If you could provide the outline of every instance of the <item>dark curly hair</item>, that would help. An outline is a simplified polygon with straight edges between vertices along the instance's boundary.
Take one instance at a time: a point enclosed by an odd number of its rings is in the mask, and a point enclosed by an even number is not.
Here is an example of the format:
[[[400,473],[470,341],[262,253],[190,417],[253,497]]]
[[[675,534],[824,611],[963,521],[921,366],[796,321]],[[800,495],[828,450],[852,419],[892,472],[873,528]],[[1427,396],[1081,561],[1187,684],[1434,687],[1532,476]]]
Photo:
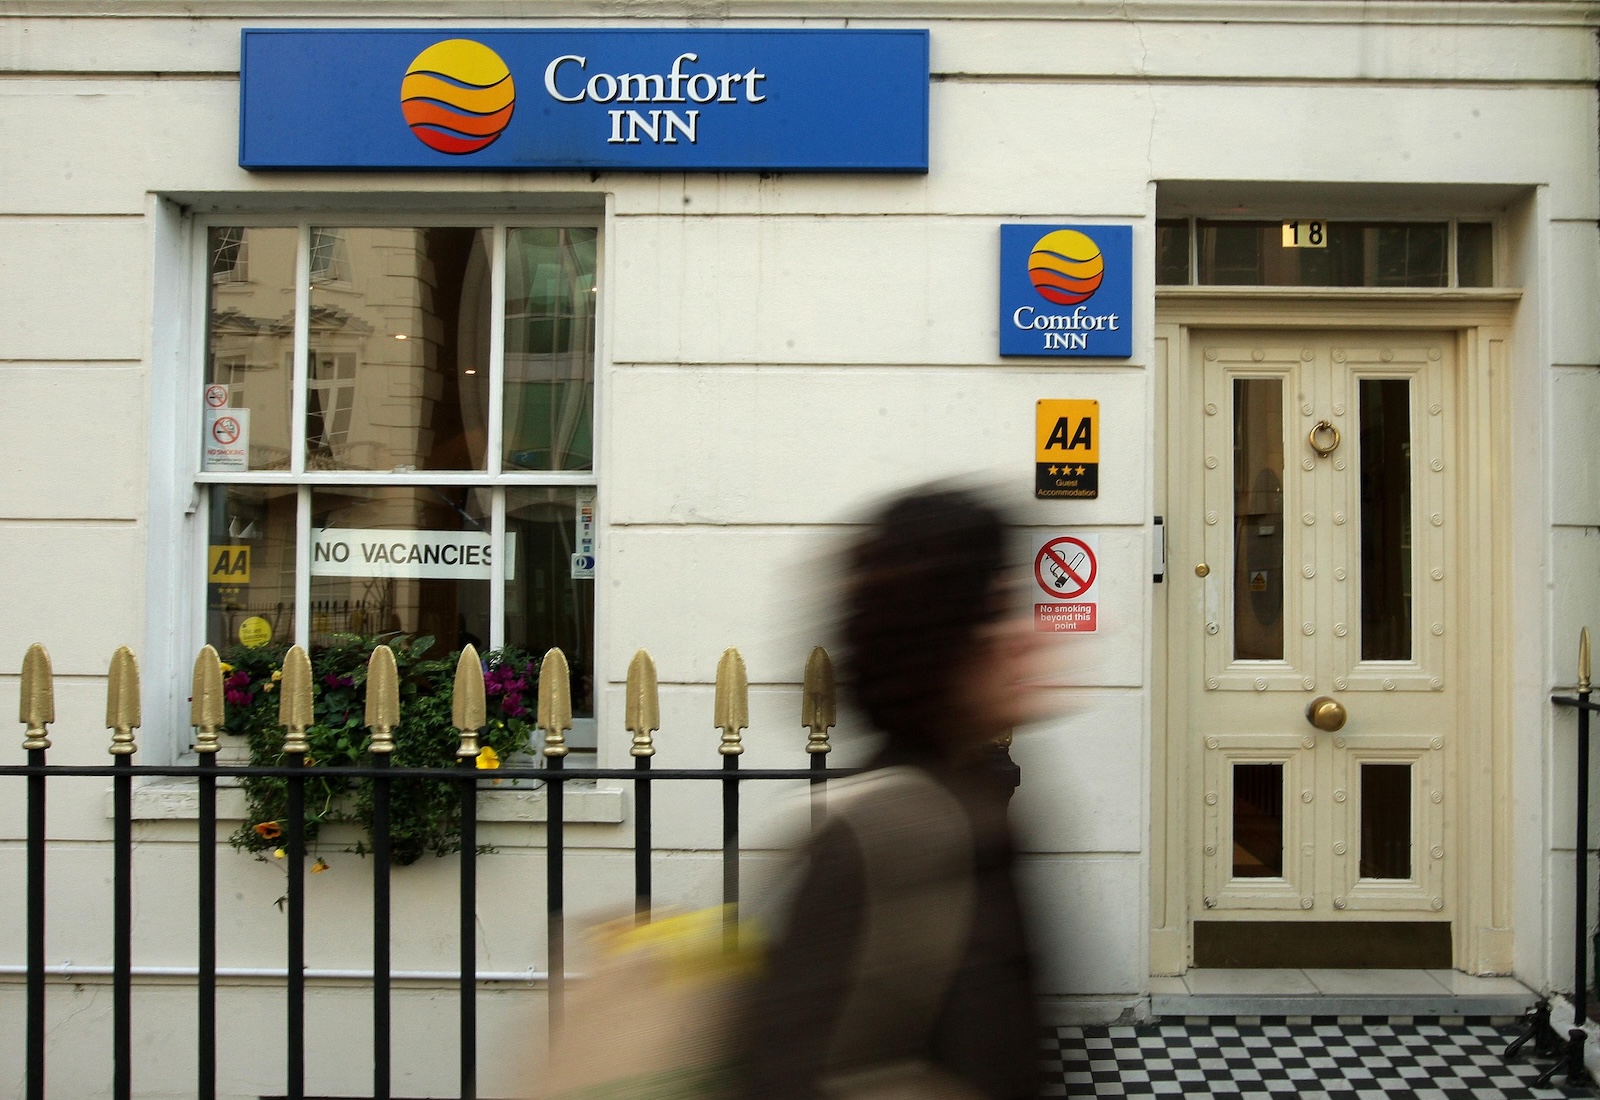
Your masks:
[[[951,731],[953,683],[963,661],[971,655],[980,628],[1000,618],[1004,611],[998,584],[1006,571],[1006,524],[1004,514],[965,489],[932,486],[913,490],[890,501],[875,516],[849,552],[844,596],[842,671],[857,703],[874,725],[895,742],[930,747],[940,745]]]

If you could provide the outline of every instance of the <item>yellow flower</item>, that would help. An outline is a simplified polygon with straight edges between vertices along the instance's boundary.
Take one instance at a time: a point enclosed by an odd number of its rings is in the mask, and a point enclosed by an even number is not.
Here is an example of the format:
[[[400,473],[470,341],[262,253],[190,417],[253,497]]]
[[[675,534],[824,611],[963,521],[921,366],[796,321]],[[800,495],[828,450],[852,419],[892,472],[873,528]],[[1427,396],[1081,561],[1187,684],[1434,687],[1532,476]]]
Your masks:
[[[497,769],[502,765],[497,752],[492,746],[484,746],[476,759],[476,765],[478,769]]]
[[[281,681],[282,677],[282,673],[281,669],[272,671],[270,678],[271,681],[276,682]]]
[[[282,848],[279,848],[274,851],[274,858],[279,859],[284,859],[286,856],[286,849]]]
[[[323,872],[330,869],[330,865],[319,857],[314,863],[310,870],[314,874]]]
[[[274,688],[276,684],[269,682],[263,685],[262,689],[264,693],[270,693]]]
[[[221,671],[225,673],[234,671],[235,667],[227,662],[219,662]]]

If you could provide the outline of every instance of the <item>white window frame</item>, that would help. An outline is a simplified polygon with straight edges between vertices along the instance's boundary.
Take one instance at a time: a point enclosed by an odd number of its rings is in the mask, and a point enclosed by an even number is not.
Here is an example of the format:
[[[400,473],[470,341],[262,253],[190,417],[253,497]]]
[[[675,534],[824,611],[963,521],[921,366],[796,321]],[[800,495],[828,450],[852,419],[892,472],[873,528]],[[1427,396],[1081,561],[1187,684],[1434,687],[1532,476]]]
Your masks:
[[[332,196],[315,217],[262,213],[190,213],[168,200],[152,199],[156,241],[151,400],[151,480],[146,611],[146,760],[174,760],[190,752],[188,702],[192,660],[206,640],[205,560],[208,543],[210,485],[274,485],[298,488],[294,642],[310,647],[311,500],[314,488],[334,485],[475,487],[502,489],[525,487],[595,488],[598,527],[605,526],[606,502],[602,492],[607,359],[606,284],[609,210],[579,213],[441,214],[414,209],[399,213],[341,206]],[[490,231],[491,271],[486,469],[479,471],[335,471],[306,468],[311,229],[474,227]],[[503,469],[503,432],[507,239],[515,228],[589,228],[597,231],[591,469],[582,471],[531,471]],[[207,248],[210,229],[220,226],[297,229],[289,469],[210,474],[201,468],[210,260]],[[490,578],[490,649],[505,644],[504,556],[494,555]],[[505,495],[492,493],[491,538],[500,546],[506,535]],[[596,662],[603,651],[602,604],[597,585],[593,643]],[[596,672],[595,728],[606,699]]]

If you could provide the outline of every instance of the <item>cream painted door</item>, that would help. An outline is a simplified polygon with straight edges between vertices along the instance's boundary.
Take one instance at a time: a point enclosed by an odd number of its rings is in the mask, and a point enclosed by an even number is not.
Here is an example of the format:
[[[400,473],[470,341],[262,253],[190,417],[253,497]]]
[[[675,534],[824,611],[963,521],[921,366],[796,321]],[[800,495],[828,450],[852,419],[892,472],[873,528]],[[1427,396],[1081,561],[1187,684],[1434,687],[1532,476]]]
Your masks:
[[[1451,675],[1454,580],[1453,333],[1270,331],[1193,332],[1184,379],[1190,471],[1181,489],[1201,498],[1181,544],[1203,549],[1195,560],[1174,563],[1203,575],[1188,640],[1172,640],[1204,652],[1188,690],[1203,806],[1199,857],[1202,919],[1450,919],[1450,791],[1460,688]],[[1337,733],[1318,729],[1307,718],[1308,703],[1325,695],[1345,711],[1346,723]]]

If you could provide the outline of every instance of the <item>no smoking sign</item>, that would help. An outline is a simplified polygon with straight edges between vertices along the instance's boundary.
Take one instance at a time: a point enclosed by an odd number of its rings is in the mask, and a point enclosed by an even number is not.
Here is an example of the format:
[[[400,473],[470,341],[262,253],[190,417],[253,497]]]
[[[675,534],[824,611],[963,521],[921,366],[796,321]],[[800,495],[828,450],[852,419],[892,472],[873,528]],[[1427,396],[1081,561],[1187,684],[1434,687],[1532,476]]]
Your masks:
[[[1098,534],[1048,534],[1036,536],[1032,569],[1035,586],[1035,630],[1044,633],[1093,633],[1097,631],[1097,593],[1099,540]]]

